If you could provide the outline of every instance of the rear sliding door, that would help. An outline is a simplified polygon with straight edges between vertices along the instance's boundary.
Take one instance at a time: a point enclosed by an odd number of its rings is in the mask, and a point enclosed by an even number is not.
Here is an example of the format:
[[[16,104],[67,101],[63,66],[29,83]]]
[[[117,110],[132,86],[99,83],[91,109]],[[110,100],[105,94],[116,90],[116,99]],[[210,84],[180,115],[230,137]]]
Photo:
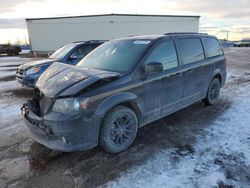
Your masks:
[[[206,62],[204,52],[200,37],[191,36],[193,37],[188,36],[190,37],[179,37],[176,39],[177,47],[180,58],[181,66],[183,74],[184,81],[183,92],[183,105],[186,105],[191,104],[196,101],[204,97],[205,85],[204,85],[206,77],[206,72],[203,66],[201,65],[206,64]]]

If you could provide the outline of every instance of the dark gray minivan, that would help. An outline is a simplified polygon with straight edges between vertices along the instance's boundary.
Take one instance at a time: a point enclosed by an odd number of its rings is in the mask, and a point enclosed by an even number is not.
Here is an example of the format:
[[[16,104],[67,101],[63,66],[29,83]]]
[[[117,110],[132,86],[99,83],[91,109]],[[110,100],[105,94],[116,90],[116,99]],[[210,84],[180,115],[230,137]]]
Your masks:
[[[201,100],[207,104],[214,104],[218,99],[220,88],[224,85],[226,77],[226,62],[221,44],[214,36],[196,33],[169,33],[169,34],[150,36],[138,36],[112,40],[101,45],[84,58],[75,66],[55,63],[44,72],[37,82],[34,97],[23,105],[22,113],[33,138],[38,142],[52,149],[66,151],[87,150],[99,144],[107,151],[113,153],[124,151],[133,143],[139,128],[156,120],[194,103]]]

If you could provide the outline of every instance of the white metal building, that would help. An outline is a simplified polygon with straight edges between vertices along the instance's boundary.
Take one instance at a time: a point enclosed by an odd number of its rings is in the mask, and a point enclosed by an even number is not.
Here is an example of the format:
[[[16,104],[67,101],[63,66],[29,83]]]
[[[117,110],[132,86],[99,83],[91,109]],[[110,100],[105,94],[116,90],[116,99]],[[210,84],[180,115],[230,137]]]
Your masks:
[[[28,18],[26,19],[28,30],[30,43],[33,51],[41,53],[45,53],[53,51],[66,44],[76,41],[82,41],[95,39],[100,40],[110,40],[110,39],[135,35],[161,34],[171,32],[199,32],[199,16],[166,15],[149,15],[127,14],[104,14],[102,15],[76,16],[68,17],[39,18]]]

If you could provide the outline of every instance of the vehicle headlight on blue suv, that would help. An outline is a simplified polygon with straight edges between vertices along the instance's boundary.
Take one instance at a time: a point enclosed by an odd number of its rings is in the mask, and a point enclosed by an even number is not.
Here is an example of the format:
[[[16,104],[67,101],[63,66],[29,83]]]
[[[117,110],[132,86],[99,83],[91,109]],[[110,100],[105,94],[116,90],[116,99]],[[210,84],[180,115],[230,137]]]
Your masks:
[[[29,68],[26,72],[26,74],[30,75],[28,74],[34,74],[39,72],[41,68],[40,66],[36,66],[36,67]]]
[[[62,99],[58,99],[56,100],[52,109],[53,112],[57,112],[65,114],[74,115],[78,114],[84,111],[85,110],[87,110],[89,99],[89,98],[80,99],[76,98],[66,98]]]

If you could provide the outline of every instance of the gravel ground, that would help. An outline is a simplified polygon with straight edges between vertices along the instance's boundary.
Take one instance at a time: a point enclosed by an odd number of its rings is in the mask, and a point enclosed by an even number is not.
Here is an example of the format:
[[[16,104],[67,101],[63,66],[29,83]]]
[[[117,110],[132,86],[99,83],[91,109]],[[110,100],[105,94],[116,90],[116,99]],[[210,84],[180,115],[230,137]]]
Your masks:
[[[13,69],[17,66],[33,59],[0,57],[0,160],[0,187],[99,187],[221,187],[249,187],[250,183],[250,113],[250,48],[231,48],[225,50],[227,60],[228,76],[226,85],[221,92],[220,99],[216,105],[206,106],[201,103],[197,103],[140,129],[139,134],[134,144],[126,151],[117,155],[109,154],[97,147],[89,151],[81,152],[63,153],[50,150],[32,140],[20,114],[20,105],[32,95],[31,89],[24,88],[15,81]]]

